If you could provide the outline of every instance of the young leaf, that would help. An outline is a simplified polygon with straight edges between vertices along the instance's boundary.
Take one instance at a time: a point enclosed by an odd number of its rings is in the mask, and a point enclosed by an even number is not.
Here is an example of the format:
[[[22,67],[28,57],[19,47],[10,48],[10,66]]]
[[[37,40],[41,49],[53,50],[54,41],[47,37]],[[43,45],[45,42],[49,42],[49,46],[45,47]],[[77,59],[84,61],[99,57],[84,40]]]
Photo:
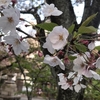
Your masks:
[[[97,32],[97,29],[92,26],[87,27],[83,26],[82,26],[78,29],[78,33],[90,33]]]
[[[69,33],[72,33],[75,27],[75,24],[72,24],[68,29]]]
[[[40,23],[42,24],[37,24],[36,26],[45,30],[52,31],[52,29],[56,26],[58,25],[55,23]]]
[[[87,50],[86,46],[82,44],[76,43],[75,44],[76,49],[77,49],[82,52],[86,52]]]
[[[100,46],[97,46],[94,48],[100,51]]]
[[[82,26],[86,26],[95,18],[98,13],[94,14],[87,18],[82,24]]]
[[[69,56],[68,58],[71,60],[73,60],[77,58],[76,56]]]

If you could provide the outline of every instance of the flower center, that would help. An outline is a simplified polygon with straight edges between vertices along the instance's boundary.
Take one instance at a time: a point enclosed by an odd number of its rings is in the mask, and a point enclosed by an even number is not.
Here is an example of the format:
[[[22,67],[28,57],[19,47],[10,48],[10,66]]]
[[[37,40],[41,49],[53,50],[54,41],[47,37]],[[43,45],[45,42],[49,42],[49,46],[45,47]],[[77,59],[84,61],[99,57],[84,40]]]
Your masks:
[[[53,11],[53,9],[49,9],[49,13],[52,13]]]
[[[58,60],[55,58],[54,57],[53,62],[56,62]]]
[[[8,22],[12,23],[13,22],[13,18],[11,17],[6,18],[8,19]]]
[[[8,2],[4,0],[2,0],[2,1],[0,2],[4,4]]]
[[[85,66],[83,62],[81,65],[81,69],[82,68]]]
[[[63,40],[63,35],[59,35],[59,40]]]
[[[20,44],[20,41],[17,39],[15,39],[15,43],[16,45]]]

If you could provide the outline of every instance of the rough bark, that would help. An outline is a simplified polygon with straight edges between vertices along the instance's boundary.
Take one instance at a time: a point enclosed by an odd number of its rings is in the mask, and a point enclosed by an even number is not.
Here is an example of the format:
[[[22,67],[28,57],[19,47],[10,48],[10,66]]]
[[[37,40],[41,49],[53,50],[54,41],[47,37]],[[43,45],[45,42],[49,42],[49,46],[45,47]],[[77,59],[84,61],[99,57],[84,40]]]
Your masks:
[[[91,0],[85,0],[85,4],[84,11],[82,19],[82,23],[85,19],[86,21],[86,18],[93,14],[98,13],[96,17],[90,24],[91,25],[97,28],[98,28],[100,21],[100,0],[93,0],[91,3]]]

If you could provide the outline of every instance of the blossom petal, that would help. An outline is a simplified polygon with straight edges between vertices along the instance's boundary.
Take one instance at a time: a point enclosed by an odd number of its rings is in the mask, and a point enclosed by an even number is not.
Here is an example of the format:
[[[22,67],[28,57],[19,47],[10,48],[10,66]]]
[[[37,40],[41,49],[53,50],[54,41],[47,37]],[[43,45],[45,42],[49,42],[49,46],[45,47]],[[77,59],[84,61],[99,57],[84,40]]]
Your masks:
[[[74,86],[74,88],[77,93],[81,90],[81,86],[78,84]]]
[[[100,56],[96,61],[96,68],[99,68],[100,70]]]

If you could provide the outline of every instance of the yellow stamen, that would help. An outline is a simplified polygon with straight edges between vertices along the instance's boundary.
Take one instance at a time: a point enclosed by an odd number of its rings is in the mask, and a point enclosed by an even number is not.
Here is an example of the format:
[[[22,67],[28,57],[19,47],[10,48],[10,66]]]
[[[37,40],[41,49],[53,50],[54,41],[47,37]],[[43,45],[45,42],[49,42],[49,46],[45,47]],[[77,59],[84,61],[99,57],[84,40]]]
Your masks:
[[[81,65],[82,68],[85,66],[83,62]]]
[[[13,22],[13,18],[12,17],[8,17],[8,20],[11,24]]]
[[[59,35],[59,40],[63,40],[63,35]]]
[[[17,45],[21,43],[20,42],[17,38],[15,41],[16,46]]]

